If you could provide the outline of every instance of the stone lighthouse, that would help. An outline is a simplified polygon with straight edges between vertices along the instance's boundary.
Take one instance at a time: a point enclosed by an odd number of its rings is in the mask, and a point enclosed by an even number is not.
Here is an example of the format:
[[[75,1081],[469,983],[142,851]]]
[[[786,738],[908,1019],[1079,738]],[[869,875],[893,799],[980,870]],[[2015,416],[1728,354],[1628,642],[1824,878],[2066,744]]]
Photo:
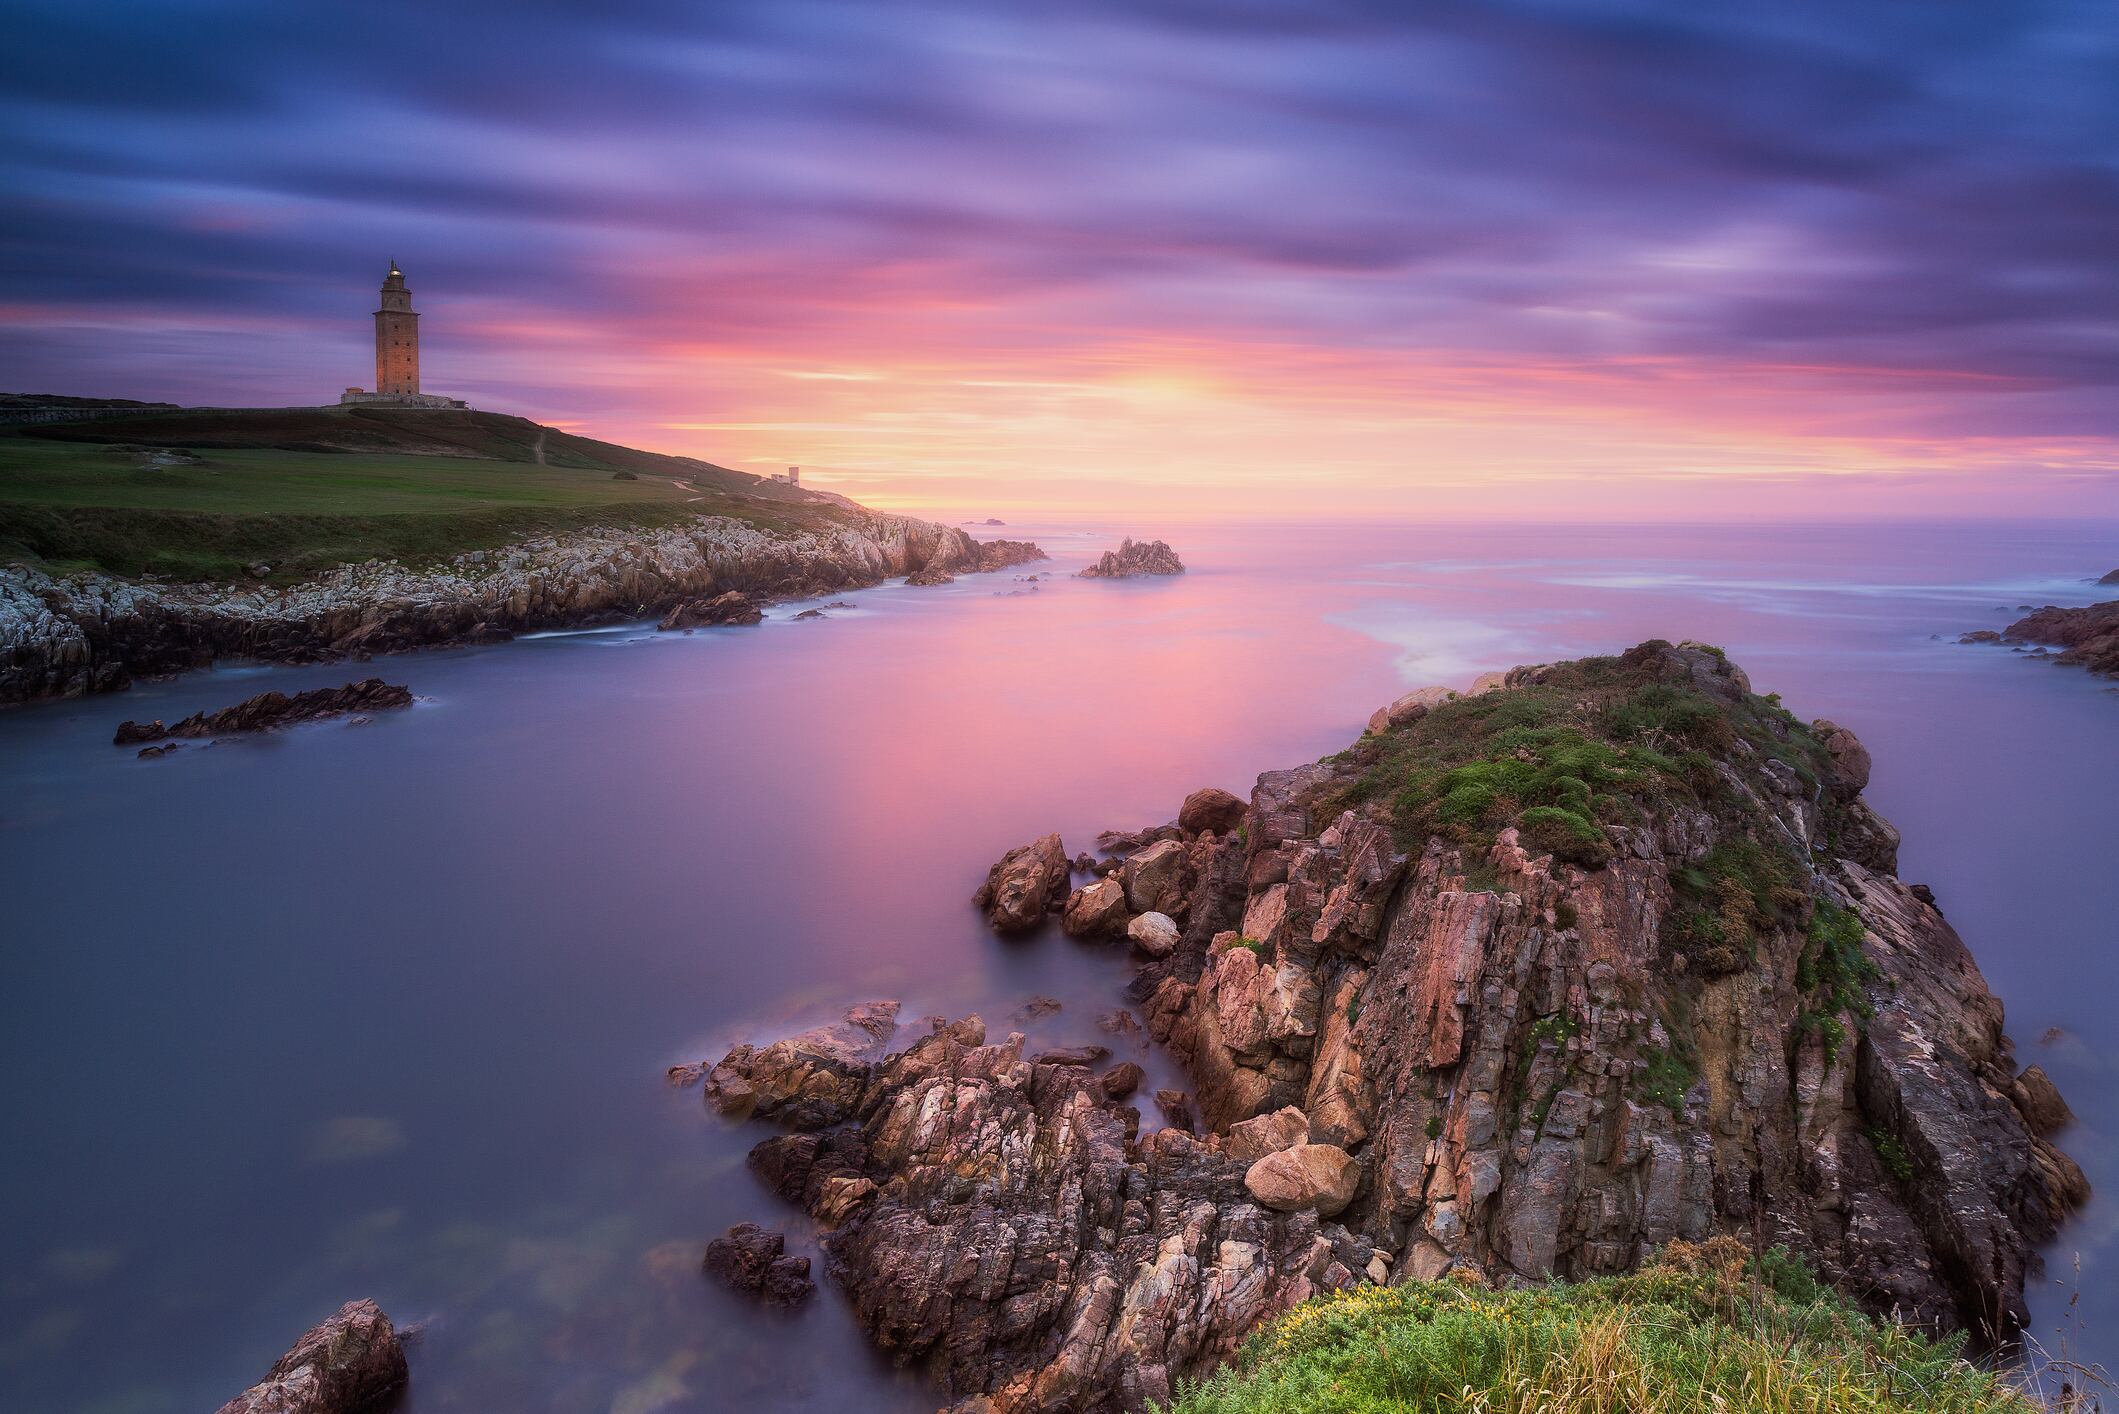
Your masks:
[[[393,258],[379,292],[379,306],[374,313],[376,364],[376,390],[372,393],[359,388],[346,388],[340,403],[431,408],[464,408],[463,401],[420,392],[419,314],[411,308],[411,291]]]
[[[418,314],[411,308],[411,295],[402,272],[393,260],[380,290],[380,307],[374,312],[376,348],[376,392],[393,395],[419,395],[419,390]]]

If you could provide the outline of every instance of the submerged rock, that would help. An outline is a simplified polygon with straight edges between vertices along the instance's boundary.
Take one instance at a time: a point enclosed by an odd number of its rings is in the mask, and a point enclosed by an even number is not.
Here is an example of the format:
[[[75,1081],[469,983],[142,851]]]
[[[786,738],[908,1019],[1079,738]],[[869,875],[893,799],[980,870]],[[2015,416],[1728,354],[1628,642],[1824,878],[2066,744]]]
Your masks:
[[[738,1223],[707,1244],[702,1269],[730,1289],[781,1309],[791,1309],[804,1303],[815,1292],[810,1257],[784,1254],[785,1234],[749,1223]]]
[[[410,706],[414,699],[408,688],[372,678],[338,687],[313,689],[289,696],[276,691],[262,693],[212,714],[196,713],[166,728],[160,720],[144,724],[129,720],[118,726],[112,742],[120,746],[171,738],[193,738],[228,735],[273,729],[310,721]]]
[[[222,1406],[217,1414],[358,1414],[379,1409],[408,1382],[408,1368],[400,1340],[391,1323],[372,1300],[348,1302],[331,1317],[306,1333],[267,1373],[264,1380]]]
[[[1078,578],[1120,578],[1144,575],[1173,575],[1185,573],[1185,568],[1175,552],[1162,540],[1136,542],[1129,537],[1125,539],[1117,550],[1104,552],[1097,563],[1079,571]]]

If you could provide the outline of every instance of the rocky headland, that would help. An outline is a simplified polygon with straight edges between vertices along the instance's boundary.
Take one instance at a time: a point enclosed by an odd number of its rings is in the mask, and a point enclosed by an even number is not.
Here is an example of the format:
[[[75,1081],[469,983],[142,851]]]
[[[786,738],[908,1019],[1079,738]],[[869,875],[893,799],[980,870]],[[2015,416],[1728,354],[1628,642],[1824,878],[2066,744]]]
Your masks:
[[[1498,1285],[1630,1271],[1666,1244],[1723,1235],[1791,1248],[1851,1298],[1918,1326],[2000,1340],[2020,1328],[2035,1248],[2087,1194],[2081,1171],[2050,1142],[2069,1112],[2040,1069],[2016,1070],[1998,1002],[1927,890],[1895,878],[1897,833],[1862,801],[1870,759],[1849,731],[1795,720],[1710,647],[1649,642],[1621,656],[1511,670],[1471,692],[1394,705],[1345,753],[1260,777],[1249,798],[1198,791],[1172,824],[1102,837],[1106,860],[1068,860],[1056,835],[1010,853],[979,892],[995,926],[1024,932],[1057,911],[1069,933],[1135,950],[1134,1005],[1193,1086],[1143,1109],[1106,1081],[1100,1048],[1026,1056],[1022,1033],[994,1036],[977,1016],[900,1031],[894,1003],[856,1006],[843,1022],[702,1065],[710,1104],[787,1130],[751,1151],[752,1170],[826,1228],[827,1271],[880,1349],[927,1372],[960,1411],[1143,1409],[1224,1360],[1266,1318],[1323,1291],[1471,1273]]]
[[[2097,675],[2119,677],[2119,600],[2075,608],[2045,606],[2016,621],[1997,634],[1991,630],[1967,634],[1960,642],[1994,642],[2062,649],[2052,660],[2067,666],[2080,666]],[[2100,584],[2118,583],[2108,574]]]
[[[1128,536],[1117,550],[1104,552],[1096,563],[1078,572],[1078,577],[1114,579],[1146,575],[1177,575],[1185,572],[1185,567],[1173,549],[1161,540],[1136,542]]]
[[[661,616],[697,600],[709,603],[736,591],[756,602],[871,586],[893,576],[990,571],[1046,557],[1030,542],[980,542],[956,528],[849,506],[834,528],[779,531],[731,517],[701,516],[662,528],[592,528],[459,555],[432,569],[381,560],[340,567],[290,587],[174,584],[91,573],[56,576],[19,564],[0,567],[0,704],[123,689],[138,677],[167,675],[227,658],[302,664],[438,645],[501,640],[519,632]]]

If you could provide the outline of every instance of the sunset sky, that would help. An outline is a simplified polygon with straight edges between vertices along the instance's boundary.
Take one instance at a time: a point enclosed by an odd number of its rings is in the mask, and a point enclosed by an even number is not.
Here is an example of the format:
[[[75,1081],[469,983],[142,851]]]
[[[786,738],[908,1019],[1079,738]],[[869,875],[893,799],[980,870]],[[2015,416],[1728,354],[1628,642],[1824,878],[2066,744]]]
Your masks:
[[[0,70],[0,389],[245,405],[317,403],[372,380],[373,291],[392,256],[405,268],[423,318],[425,387],[606,438],[761,471],[799,462],[810,480],[878,505],[977,513],[1633,516],[2119,515],[2119,31],[2108,0],[1432,3],[610,2],[593,17],[543,3],[8,3],[8,50]]]

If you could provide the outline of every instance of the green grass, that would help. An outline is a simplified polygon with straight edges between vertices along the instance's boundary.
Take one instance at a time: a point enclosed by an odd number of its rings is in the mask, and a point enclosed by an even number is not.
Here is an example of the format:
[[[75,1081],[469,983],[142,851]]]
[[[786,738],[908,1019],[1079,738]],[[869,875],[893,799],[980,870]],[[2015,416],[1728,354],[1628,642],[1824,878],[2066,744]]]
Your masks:
[[[1762,755],[1785,759],[1813,783],[1827,755],[1793,717],[1757,696],[1733,705],[1712,698],[1685,682],[1667,681],[1630,655],[1556,664],[1544,682],[1442,703],[1422,717],[1363,740],[1331,760],[1352,767],[1314,803],[1324,813],[1352,807],[1378,811],[1392,822],[1401,847],[1412,850],[1434,835],[1478,850],[1511,826],[1527,848],[1588,868],[1602,867],[1613,857],[1605,826],[1634,824],[1668,805],[1728,805],[1729,787],[1717,766],[1741,738]]]
[[[1504,1414],[2035,1414],[2038,1405],[1961,1356],[1958,1341],[1931,1341],[1903,1327],[1870,1319],[1818,1283],[1800,1261],[1776,1249],[1754,1264],[1740,1244],[1723,1237],[1700,1247],[1674,1243],[1638,1274],[1508,1291],[1491,1290],[1473,1280],[1356,1287],[1297,1306],[1251,1338],[1235,1365],[1181,1395],[1174,1409],[1181,1414],[1410,1414],[1428,1411]]]
[[[672,524],[696,514],[732,515],[770,529],[796,529],[832,521],[841,513],[762,481],[700,462],[592,442],[514,418],[475,413],[424,413],[377,417],[339,408],[254,414],[189,411],[96,422],[12,429],[0,438],[0,560],[19,559],[57,571],[92,568],[128,576],[153,573],[184,580],[242,580],[249,565],[263,562],[281,583],[337,564],[379,558],[424,564],[538,535],[593,527],[642,528]]]

